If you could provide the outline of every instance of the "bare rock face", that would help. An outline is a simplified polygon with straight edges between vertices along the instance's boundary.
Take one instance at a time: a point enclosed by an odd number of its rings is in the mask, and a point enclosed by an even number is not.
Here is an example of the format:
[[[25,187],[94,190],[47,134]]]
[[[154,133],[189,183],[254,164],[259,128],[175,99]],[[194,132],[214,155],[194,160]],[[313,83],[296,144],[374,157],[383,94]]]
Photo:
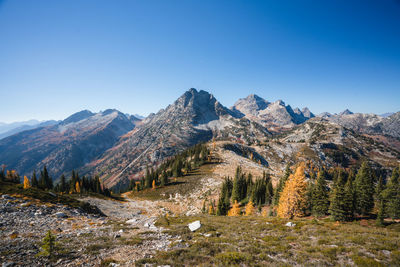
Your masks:
[[[285,103],[281,100],[271,103],[256,95],[249,95],[248,97],[238,100],[232,108],[235,113],[250,119],[258,122],[262,125],[268,128],[279,127],[286,128],[290,128],[296,125],[304,122],[314,116],[307,107],[302,110],[298,108],[292,109],[289,104],[286,107]]]
[[[400,112],[395,113],[388,117],[384,117],[377,115],[373,114],[353,113],[346,109],[346,110],[336,115],[326,114],[321,114],[320,116],[336,123],[347,128],[352,129],[361,133],[371,134],[378,135],[389,135],[398,138],[400,137]]]
[[[0,140],[0,164],[6,164],[8,169],[15,169],[22,175],[31,175],[34,170],[40,170],[45,164],[50,174],[53,178],[58,178],[61,174],[81,167],[90,162],[115,144],[121,136],[133,129],[135,125],[134,121],[130,118],[118,111],[109,109],[103,112],[95,113],[86,110],[74,114],[63,121],[51,126],[43,127],[21,132]]]
[[[172,104],[156,113],[151,115],[144,120],[143,124],[120,140],[116,146],[105,153],[101,158],[83,171],[98,173],[105,179],[105,184],[108,186],[127,183],[131,178],[138,178],[140,174],[146,167],[146,165],[156,165],[164,159],[198,143],[210,140],[217,133],[227,135],[242,132],[239,136],[244,136],[245,129],[252,127],[249,120],[245,119],[238,119],[235,113],[220,104],[212,95],[207,92],[191,89],[186,92]],[[264,136],[268,133],[265,130]]]

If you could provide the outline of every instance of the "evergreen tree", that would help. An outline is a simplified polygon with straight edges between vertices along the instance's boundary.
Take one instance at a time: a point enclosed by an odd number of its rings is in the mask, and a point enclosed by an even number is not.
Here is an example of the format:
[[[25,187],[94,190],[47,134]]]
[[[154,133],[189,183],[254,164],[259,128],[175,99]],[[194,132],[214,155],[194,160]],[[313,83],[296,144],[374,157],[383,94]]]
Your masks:
[[[161,180],[161,186],[164,186],[168,184],[168,177],[166,172],[165,169],[162,173]]]
[[[32,180],[32,187],[38,188],[39,185],[38,182],[36,175],[36,171],[33,171]]]
[[[63,193],[65,192],[67,188],[65,176],[63,175],[61,175],[60,182],[60,192],[64,192]]]
[[[317,180],[312,192],[312,214],[316,216],[323,216],[327,214],[328,213],[329,205],[329,195],[328,191],[329,191],[328,187],[326,183],[326,172],[323,170],[318,173],[318,175]]]
[[[354,208],[352,179],[350,177],[346,180],[345,174],[341,169],[335,178],[336,182],[331,197],[331,201],[329,210],[332,220],[337,221],[351,221],[353,218]]]
[[[374,201],[373,197],[374,193],[374,175],[372,170],[368,163],[364,161],[361,166],[357,173],[355,182],[356,188],[356,202],[357,212],[361,215],[368,215],[372,210],[374,206]]]
[[[272,182],[270,178],[269,180],[266,187],[266,191],[265,202],[267,205],[271,205],[272,203],[272,201],[274,197],[273,192],[274,192],[273,189]]]
[[[0,181],[5,181],[5,166],[3,165],[0,171]]]
[[[290,176],[286,182],[283,191],[281,192],[277,212],[279,217],[284,218],[288,218],[299,217],[304,215],[304,209],[306,205],[306,198],[307,182],[305,176],[305,167],[303,162],[296,169],[295,174]]]
[[[276,207],[279,203],[280,195],[282,191],[285,186],[285,184],[289,177],[291,173],[290,167],[289,164],[287,164],[284,175],[280,179],[275,189],[273,201],[273,203]]]
[[[146,167],[145,182],[145,183],[144,187],[146,188],[150,188],[152,185],[152,178],[148,167]]]
[[[393,219],[399,219],[400,217],[400,167],[398,167],[393,170],[392,175],[387,184],[387,187],[384,191],[383,196],[385,200],[387,203],[386,209],[387,215]]]

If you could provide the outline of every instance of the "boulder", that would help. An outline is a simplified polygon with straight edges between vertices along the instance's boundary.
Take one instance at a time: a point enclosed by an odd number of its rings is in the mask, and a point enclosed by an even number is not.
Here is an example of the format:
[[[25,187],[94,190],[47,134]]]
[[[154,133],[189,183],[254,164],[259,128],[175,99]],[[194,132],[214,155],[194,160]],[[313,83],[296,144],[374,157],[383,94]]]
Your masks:
[[[290,227],[294,227],[296,224],[292,222],[289,222],[285,224],[285,226]]]
[[[193,222],[189,224],[188,225],[189,229],[193,232],[197,230],[201,227],[201,224],[199,220]]]

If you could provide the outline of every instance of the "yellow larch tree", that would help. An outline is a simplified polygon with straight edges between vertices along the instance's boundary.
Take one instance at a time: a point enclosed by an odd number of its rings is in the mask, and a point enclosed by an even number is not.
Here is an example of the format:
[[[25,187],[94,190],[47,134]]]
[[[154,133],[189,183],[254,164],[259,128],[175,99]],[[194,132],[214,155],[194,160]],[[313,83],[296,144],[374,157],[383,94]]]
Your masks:
[[[306,206],[306,197],[307,183],[305,175],[305,164],[301,162],[296,169],[295,173],[290,176],[280,196],[277,211],[277,215],[282,218],[288,218],[299,217],[304,216],[304,210]]]
[[[26,189],[30,188],[31,186],[29,179],[28,180],[27,176],[24,176],[24,179],[23,188]]]
[[[156,184],[154,179],[152,182],[152,188],[153,190],[156,189]]]
[[[247,204],[245,208],[245,216],[248,216],[254,214],[255,207],[254,206],[253,202],[250,200]]]
[[[232,203],[232,207],[228,212],[228,216],[240,216],[241,212],[239,203],[238,203],[236,199],[233,205]]]
[[[75,185],[75,189],[77,193],[80,193],[81,191],[79,182],[77,181]]]

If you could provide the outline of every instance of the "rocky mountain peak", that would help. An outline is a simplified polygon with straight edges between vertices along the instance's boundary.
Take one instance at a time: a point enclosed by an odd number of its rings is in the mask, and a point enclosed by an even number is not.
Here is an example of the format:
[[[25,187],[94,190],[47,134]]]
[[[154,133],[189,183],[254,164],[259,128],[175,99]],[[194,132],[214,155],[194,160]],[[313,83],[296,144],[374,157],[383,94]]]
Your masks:
[[[339,115],[348,115],[355,114],[348,109],[345,109],[345,110],[339,113]]]
[[[82,111],[75,113],[70,116],[61,122],[62,125],[65,125],[71,123],[77,122],[92,116],[96,114],[88,110],[82,110]]]

